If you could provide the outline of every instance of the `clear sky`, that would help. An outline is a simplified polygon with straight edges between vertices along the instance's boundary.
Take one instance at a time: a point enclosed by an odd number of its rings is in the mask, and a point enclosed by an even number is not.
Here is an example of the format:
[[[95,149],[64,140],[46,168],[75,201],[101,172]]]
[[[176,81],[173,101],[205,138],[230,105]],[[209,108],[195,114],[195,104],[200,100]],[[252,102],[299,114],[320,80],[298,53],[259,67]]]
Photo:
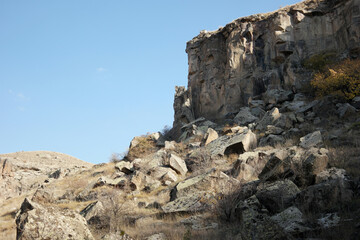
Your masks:
[[[92,0],[1,0],[0,8],[0,153],[23,151],[46,150],[66,153],[92,163],[108,162],[112,152],[125,152],[132,137],[161,130],[165,125],[172,125],[174,86],[179,85],[187,85],[187,56],[185,52],[186,42],[198,35],[201,30],[215,30],[237,18],[253,14],[274,11],[280,7],[299,2],[294,0],[257,0],[253,1],[227,0],[154,0],[150,1]]]

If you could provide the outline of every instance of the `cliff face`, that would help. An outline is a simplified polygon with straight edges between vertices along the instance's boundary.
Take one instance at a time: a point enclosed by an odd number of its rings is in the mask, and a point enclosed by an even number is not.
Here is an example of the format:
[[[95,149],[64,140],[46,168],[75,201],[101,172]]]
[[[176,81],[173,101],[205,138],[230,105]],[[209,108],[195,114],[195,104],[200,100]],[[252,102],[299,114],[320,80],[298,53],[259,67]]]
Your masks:
[[[186,51],[188,55],[189,72],[188,77],[188,91],[181,95],[186,108],[191,109],[194,118],[203,117],[213,120],[223,119],[227,113],[239,111],[240,107],[247,105],[249,98],[264,93],[267,89],[279,88],[295,90],[301,88],[303,83],[309,81],[311,73],[302,67],[303,60],[322,52],[334,51],[339,55],[346,57],[358,57],[360,50],[360,0],[327,0],[323,1],[307,0],[295,5],[289,6],[272,13],[255,15],[237,19],[224,27],[212,32],[203,31],[193,39],[187,43]],[[177,103],[175,109],[175,124],[182,122],[188,117],[181,114],[184,110],[176,98]],[[182,97],[189,96],[188,100]]]

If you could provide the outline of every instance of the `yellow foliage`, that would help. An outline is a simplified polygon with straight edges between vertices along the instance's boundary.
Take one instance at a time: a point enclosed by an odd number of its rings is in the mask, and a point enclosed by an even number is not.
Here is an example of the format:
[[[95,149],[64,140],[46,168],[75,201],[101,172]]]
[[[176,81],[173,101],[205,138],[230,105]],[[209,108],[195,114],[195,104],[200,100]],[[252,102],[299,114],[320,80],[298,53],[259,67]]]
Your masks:
[[[354,98],[355,96],[360,95],[360,60],[350,60],[348,59],[336,64],[331,66],[327,66],[325,70],[315,74],[313,79],[311,82],[311,86],[315,89],[317,96],[334,95],[338,97],[343,99],[350,100]]]

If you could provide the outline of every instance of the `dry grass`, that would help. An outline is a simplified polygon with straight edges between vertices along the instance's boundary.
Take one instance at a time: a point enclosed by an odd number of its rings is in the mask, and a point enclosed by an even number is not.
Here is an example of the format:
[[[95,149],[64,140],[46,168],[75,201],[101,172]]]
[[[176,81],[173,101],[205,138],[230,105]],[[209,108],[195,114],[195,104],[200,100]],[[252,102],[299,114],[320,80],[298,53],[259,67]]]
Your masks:
[[[146,156],[157,151],[158,149],[158,147],[156,147],[156,142],[152,139],[150,135],[146,135],[141,137],[140,137],[136,140],[138,140],[138,144],[135,146],[129,149],[128,153],[126,157],[128,159],[131,161],[137,158],[141,158]]]
[[[329,148],[329,164],[331,167],[335,167],[345,169],[348,174],[353,177],[360,177],[360,142],[356,142],[353,146],[341,146],[337,147]]]

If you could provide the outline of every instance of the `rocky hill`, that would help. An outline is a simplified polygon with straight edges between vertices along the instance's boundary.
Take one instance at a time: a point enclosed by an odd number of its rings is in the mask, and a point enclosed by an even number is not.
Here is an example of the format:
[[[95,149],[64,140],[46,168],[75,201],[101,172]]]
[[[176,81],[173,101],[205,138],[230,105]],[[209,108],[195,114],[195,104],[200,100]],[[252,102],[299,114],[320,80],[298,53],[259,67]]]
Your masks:
[[[358,60],[360,41],[360,1],[354,0],[307,1],[270,13],[241,18],[214,32],[203,32],[187,44],[189,59],[189,88],[177,87],[174,104],[175,115],[173,129],[166,131],[136,137],[131,141],[128,153],[122,160],[114,158],[112,162],[91,166],[79,161],[60,161],[63,156],[46,153],[33,153],[27,157],[12,155],[1,155],[1,171],[5,191],[0,210],[2,239],[51,239],[240,239],[358,239],[360,231],[360,70]],[[314,79],[323,81],[321,86],[313,83]]]

